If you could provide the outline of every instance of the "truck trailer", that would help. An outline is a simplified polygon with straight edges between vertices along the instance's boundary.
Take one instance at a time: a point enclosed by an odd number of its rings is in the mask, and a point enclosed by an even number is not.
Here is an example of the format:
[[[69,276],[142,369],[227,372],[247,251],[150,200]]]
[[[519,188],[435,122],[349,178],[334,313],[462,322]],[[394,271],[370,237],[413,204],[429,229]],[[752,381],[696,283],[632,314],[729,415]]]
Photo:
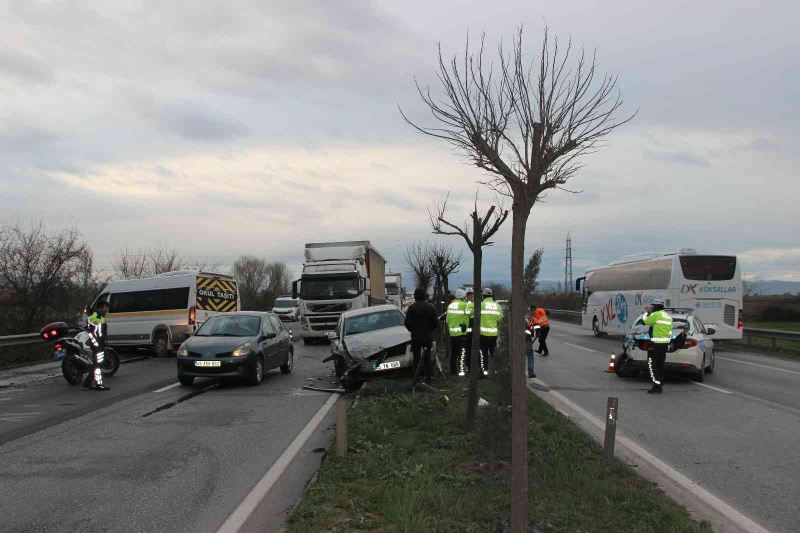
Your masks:
[[[385,278],[386,304],[387,303],[395,305],[399,308],[402,308],[403,302],[403,292],[401,274],[397,273],[386,273]]]
[[[334,331],[337,323],[342,312],[385,303],[385,259],[369,241],[347,241],[345,242],[309,243],[305,244],[305,259],[300,280],[293,282],[292,291],[293,297],[298,299],[301,318],[301,331],[305,345],[320,339],[326,339],[328,332]]]

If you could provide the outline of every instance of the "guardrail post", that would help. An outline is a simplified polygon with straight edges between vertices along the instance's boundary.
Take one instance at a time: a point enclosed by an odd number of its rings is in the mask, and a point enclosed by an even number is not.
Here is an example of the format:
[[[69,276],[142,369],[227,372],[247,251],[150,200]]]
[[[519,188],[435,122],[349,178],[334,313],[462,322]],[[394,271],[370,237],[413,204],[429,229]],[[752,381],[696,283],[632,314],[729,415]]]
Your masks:
[[[347,401],[341,396],[337,399],[336,406],[336,458],[342,458],[346,456],[348,447],[347,442]]]
[[[605,435],[603,453],[604,462],[611,463],[614,457],[615,437],[618,412],[618,397],[608,397],[607,404],[606,418]]]

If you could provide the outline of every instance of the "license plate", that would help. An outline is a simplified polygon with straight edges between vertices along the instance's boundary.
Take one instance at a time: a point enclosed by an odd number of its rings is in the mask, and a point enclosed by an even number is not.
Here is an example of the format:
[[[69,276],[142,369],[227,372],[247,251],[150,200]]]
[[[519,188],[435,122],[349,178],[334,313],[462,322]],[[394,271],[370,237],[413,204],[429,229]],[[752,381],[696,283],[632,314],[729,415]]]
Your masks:
[[[65,357],[65,350],[61,349],[62,350],[55,350],[53,355],[54,359],[61,359]]]
[[[195,364],[196,367],[220,367],[221,365],[221,361],[196,361]]]
[[[400,362],[398,361],[389,361],[391,362],[386,362],[379,365],[377,366],[378,370],[387,370],[400,367]]]

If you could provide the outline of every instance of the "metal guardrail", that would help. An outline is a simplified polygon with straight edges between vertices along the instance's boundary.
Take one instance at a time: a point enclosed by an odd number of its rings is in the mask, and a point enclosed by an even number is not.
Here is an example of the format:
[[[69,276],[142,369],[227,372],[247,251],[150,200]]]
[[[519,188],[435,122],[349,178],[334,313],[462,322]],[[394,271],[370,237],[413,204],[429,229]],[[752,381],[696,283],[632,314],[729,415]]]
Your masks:
[[[17,335],[5,336],[0,336],[0,347],[4,347],[22,345],[35,344],[44,342],[38,333],[34,333],[30,334]]]
[[[752,337],[771,339],[771,349],[777,349],[777,341],[779,340],[800,341],[800,332],[787,331],[783,330],[775,330],[756,328],[744,328],[743,333],[743,337],[747,338],[747,345],[752,346]]]

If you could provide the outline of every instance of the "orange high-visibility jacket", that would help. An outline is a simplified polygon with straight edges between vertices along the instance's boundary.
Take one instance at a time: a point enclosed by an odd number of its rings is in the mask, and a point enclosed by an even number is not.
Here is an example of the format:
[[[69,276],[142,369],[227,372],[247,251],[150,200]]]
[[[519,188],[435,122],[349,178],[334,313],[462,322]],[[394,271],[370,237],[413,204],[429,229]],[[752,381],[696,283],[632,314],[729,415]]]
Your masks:
[[[544,309],[536,307],[533,312],[533,316],[531,321],[533,325],[537,325],[541,327],[549,327],[550,323],[546,313]]]

